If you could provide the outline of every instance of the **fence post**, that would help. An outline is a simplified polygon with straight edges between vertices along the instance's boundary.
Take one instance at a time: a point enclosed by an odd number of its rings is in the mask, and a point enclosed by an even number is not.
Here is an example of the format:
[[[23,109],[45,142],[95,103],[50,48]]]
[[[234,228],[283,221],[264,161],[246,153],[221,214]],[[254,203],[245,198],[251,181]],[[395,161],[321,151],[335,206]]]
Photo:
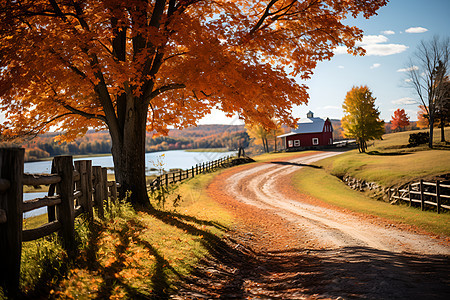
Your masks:
[[[112,181],[113,183],[111,187],[111,201],[116,204],[117,202],[117,185],[115,180]]]
[[[440,214],[441,206],[440,188],[440,182],[438,179],[436,182],[436,195],[437,209],[437,213]]]
[[[181,183],[182,179],[182,170],[179,170],[179,180]]]
[[[205,164],[203,161],[201,171],[203,174],[205,171]]]
[[[176,183],[176,177],[175,173],[176,173],[175,170],[172,174],[172,184]]]
[[[169,185],[169,178],[168,173],[165,173],[165,184],[167,188]]]
[[[56,206],[48,206],[47,209],[48,221],[49,223],[56,220]],[[49,186],[48,195],[49,196],[55,196],[56,184],[52,184]],[[54,168],[53,164],[52,162],[51,173],[54,174],[56,173],[56,171]]]
[[[194,168],[193,165],[191,169],[192,173],[191,171],[192,175],[192,178],[195,177],[194,170]]]
[[[198,164],[197,162],[195,169],[196,175],[198,175],[199,174],[198,169]]]
[[[420,182],[420,191],[421,205],[421,209],[423,212],[424,208],[424,192],[423,179],[421,179]]]
[[[101,166],[93,166],[92,169],[94,177],[94,183],[93,183],[95,190],[94,197],[94,201],[95,205],[97,208],[98,216],[102,219],[104,218],[103,197],[102,192],[103,194],[103,190],[102,183],[103,185]]]
[[[110,202],[108,196],[107,172],[107,168],[101,168],[102,178],[101,176],[103,184],[102,183],[103,192],[102,190],[103,200],[105,200],[108,208],[110,208]]]
[[[57,184],[56,189],[61,198],[61,203],[56,206],[58,220],[61,224],[61,229],[59,233],[63,245],[70,257],[75,254],[74,217],[74,189],[73,172],[74,170],[72,156],[58,156],[53,159],[53,164],[54,164],[56,173],[61,177],[61,181]]]
[[[80,191],[82,192],[82,196],[79,199],[80,204],[83,208],[83,212],[87,213],[88,220],[93,220],[92,201],[92,188],[93,187],[89,188],[89,183],[90,181],[92,186],[91,165],[91,161],[86,160],[74,161],[75,168],[80,174]]]
[[[10,185],[8,189],[5,193],[0,193],[0,208],[6,212],[6,223],[0,224],[0,285],[5,287],[5,291],[12,299],[16,296],[19,286],[22,239],[23,211],[22,213],[23,193],[23,187],[24,149],[18,148],[0,149],[0,178],[10,181]]]
[[[411,193],[411,184],[408,184],[408,191],[409,203],[410,208],[412,204]]]

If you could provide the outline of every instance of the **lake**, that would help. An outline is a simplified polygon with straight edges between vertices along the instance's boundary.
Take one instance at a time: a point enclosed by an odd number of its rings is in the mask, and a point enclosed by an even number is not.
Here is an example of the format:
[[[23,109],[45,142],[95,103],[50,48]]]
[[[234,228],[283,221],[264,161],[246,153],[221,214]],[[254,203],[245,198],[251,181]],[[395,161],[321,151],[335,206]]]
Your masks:
[[[156,165],[157,161],[161,160],[163,169],[168,170],[176,168],[187,169],[200,163],[216,160],[223,157],[236,154],[236,151],[218,152],[210,151],[212,152],[194,152],[182,150],[173,150],[171,151],[166,151],[147,153],[145,154],[146,172],[147,175],[153,175],[159,173],[156,171],[151,171],[151,168],[158,168]],[[51,161],[39,161],[37,162],[26,162],[24,165],[24,173],[51,173]],[[111,155],[107,155],[103,156],[84,157],[73,160],[92,160],[92,165],[112,168],[114,167],[113,160]],[[114,172],[109,169],[110,174]]]
[[[236,151],[218,152],[194,152],[182,150],[173,150],[171,151],[166,151],[146,153],[145,157],[146,169],[146,174],[151,175],[158,174],[158,171],[151,170],[152,168],[168,170],[177,168],[182,169],[187,169],[198,164],[219,159],[227,156],[236,154]],[[51,161],[40,161],[38,162],[26,162],[24,165],[24,172],[27,173],[37,174],[42,173],[51,173]],[[111,154],[105,156],[83,157],[75,160],[92,160],[92,165],[113,168],[114,166]],[[47,213],[47,208],[45,207],[24,214],[24,218],[43,214]],[[36,198],[44,197],[47,193],[24,193],[24,201]],[[159,160],[162,167],[157,166]],[[113,173],[112,169],[107,171]]]

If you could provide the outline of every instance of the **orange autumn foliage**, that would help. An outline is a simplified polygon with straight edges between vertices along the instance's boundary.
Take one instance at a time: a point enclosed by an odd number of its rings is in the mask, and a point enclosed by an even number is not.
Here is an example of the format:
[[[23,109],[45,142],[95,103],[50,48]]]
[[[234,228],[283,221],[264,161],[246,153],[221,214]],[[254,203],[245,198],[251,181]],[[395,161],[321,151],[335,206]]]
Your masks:
[[[426,107],[422,105],[419,105],[419,110],[417,113],[417,119],[418,117],[417,125],[420,129],[427,128],[429,127],[428,112]]]
[[[404,109],[397,109],[392,117],[391,121],[392,125],[391,129],[394,130],[398,129],[401,130],[403,129],[410,124],[409,119]]]
[[[387,4],[386,0],[347,1],[245,0],[127,0],[81,1],[27,0],[18,1],[0,0],[0,108],[6,115],[6,122],[0,126],[3,135],[14,136],[53,130],[65,131],[64,140],[72,140],[86,133],[88,128],[109,129],[117,178],[124,188],[134,190],[132,198],[139,197],[146,200],[143,158],[146,130],[166,134],[169,126],[180,128],[194,125],[215,106],[229,114],[236,113],[247,123],[258,123],[267,127],[272,116],[292,126],[296,121],[291,114],[292,106],[307,103],[308,97],[306,86],[294,80],[294,76],[303,79],[310,78],[317,62],[330,59],[333,55],[333,49],[341,45],[347,46],[351,54],[363,54],[364,50],[354,44],[363,37],[361,29],[343,24],[346,18],[361,15],[367,18],[375,14],[378,9]]]

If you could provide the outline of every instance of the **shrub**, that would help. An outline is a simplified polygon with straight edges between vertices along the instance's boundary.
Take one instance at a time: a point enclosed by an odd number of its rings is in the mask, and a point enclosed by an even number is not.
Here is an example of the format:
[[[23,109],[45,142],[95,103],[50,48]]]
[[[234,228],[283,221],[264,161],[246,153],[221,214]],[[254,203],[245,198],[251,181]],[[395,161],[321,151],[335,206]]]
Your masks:
[[[409,141],[409,147],[414,147],[423,144],[427,144],[429,140],[429,133],[427,132],[418,132],[420,133],[416,133],[410,134]]]

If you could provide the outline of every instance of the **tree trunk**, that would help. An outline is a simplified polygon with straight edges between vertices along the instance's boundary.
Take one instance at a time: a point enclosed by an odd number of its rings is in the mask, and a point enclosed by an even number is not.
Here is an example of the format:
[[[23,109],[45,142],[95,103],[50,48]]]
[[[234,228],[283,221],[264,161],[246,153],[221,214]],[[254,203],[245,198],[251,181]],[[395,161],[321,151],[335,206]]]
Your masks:
[[[429,134],[429,147],[430,149],[433,148],[433,135],[434,123],[434,119],[431,115],[430,113],[429,122],[429,127],[430,125]]]
[[[444,130],[445,124],[445,119],[443,118],[441,118],[440,126],[441,132],[441,142],[445,143],[446,142],[445,137],[445,128]]]
[[[124,120],[122,132],[110,132],[112,140],[112,151],[116,181],[120,183],[119,195],[122,200],[128,195],[128,199],[133,205],[144,206],[150,206],[146,185],[145,164],[145,147],[146,129],[147,109],[142,105],[140,101],[136,101],[132,107],[128,107],[126,116]]]

